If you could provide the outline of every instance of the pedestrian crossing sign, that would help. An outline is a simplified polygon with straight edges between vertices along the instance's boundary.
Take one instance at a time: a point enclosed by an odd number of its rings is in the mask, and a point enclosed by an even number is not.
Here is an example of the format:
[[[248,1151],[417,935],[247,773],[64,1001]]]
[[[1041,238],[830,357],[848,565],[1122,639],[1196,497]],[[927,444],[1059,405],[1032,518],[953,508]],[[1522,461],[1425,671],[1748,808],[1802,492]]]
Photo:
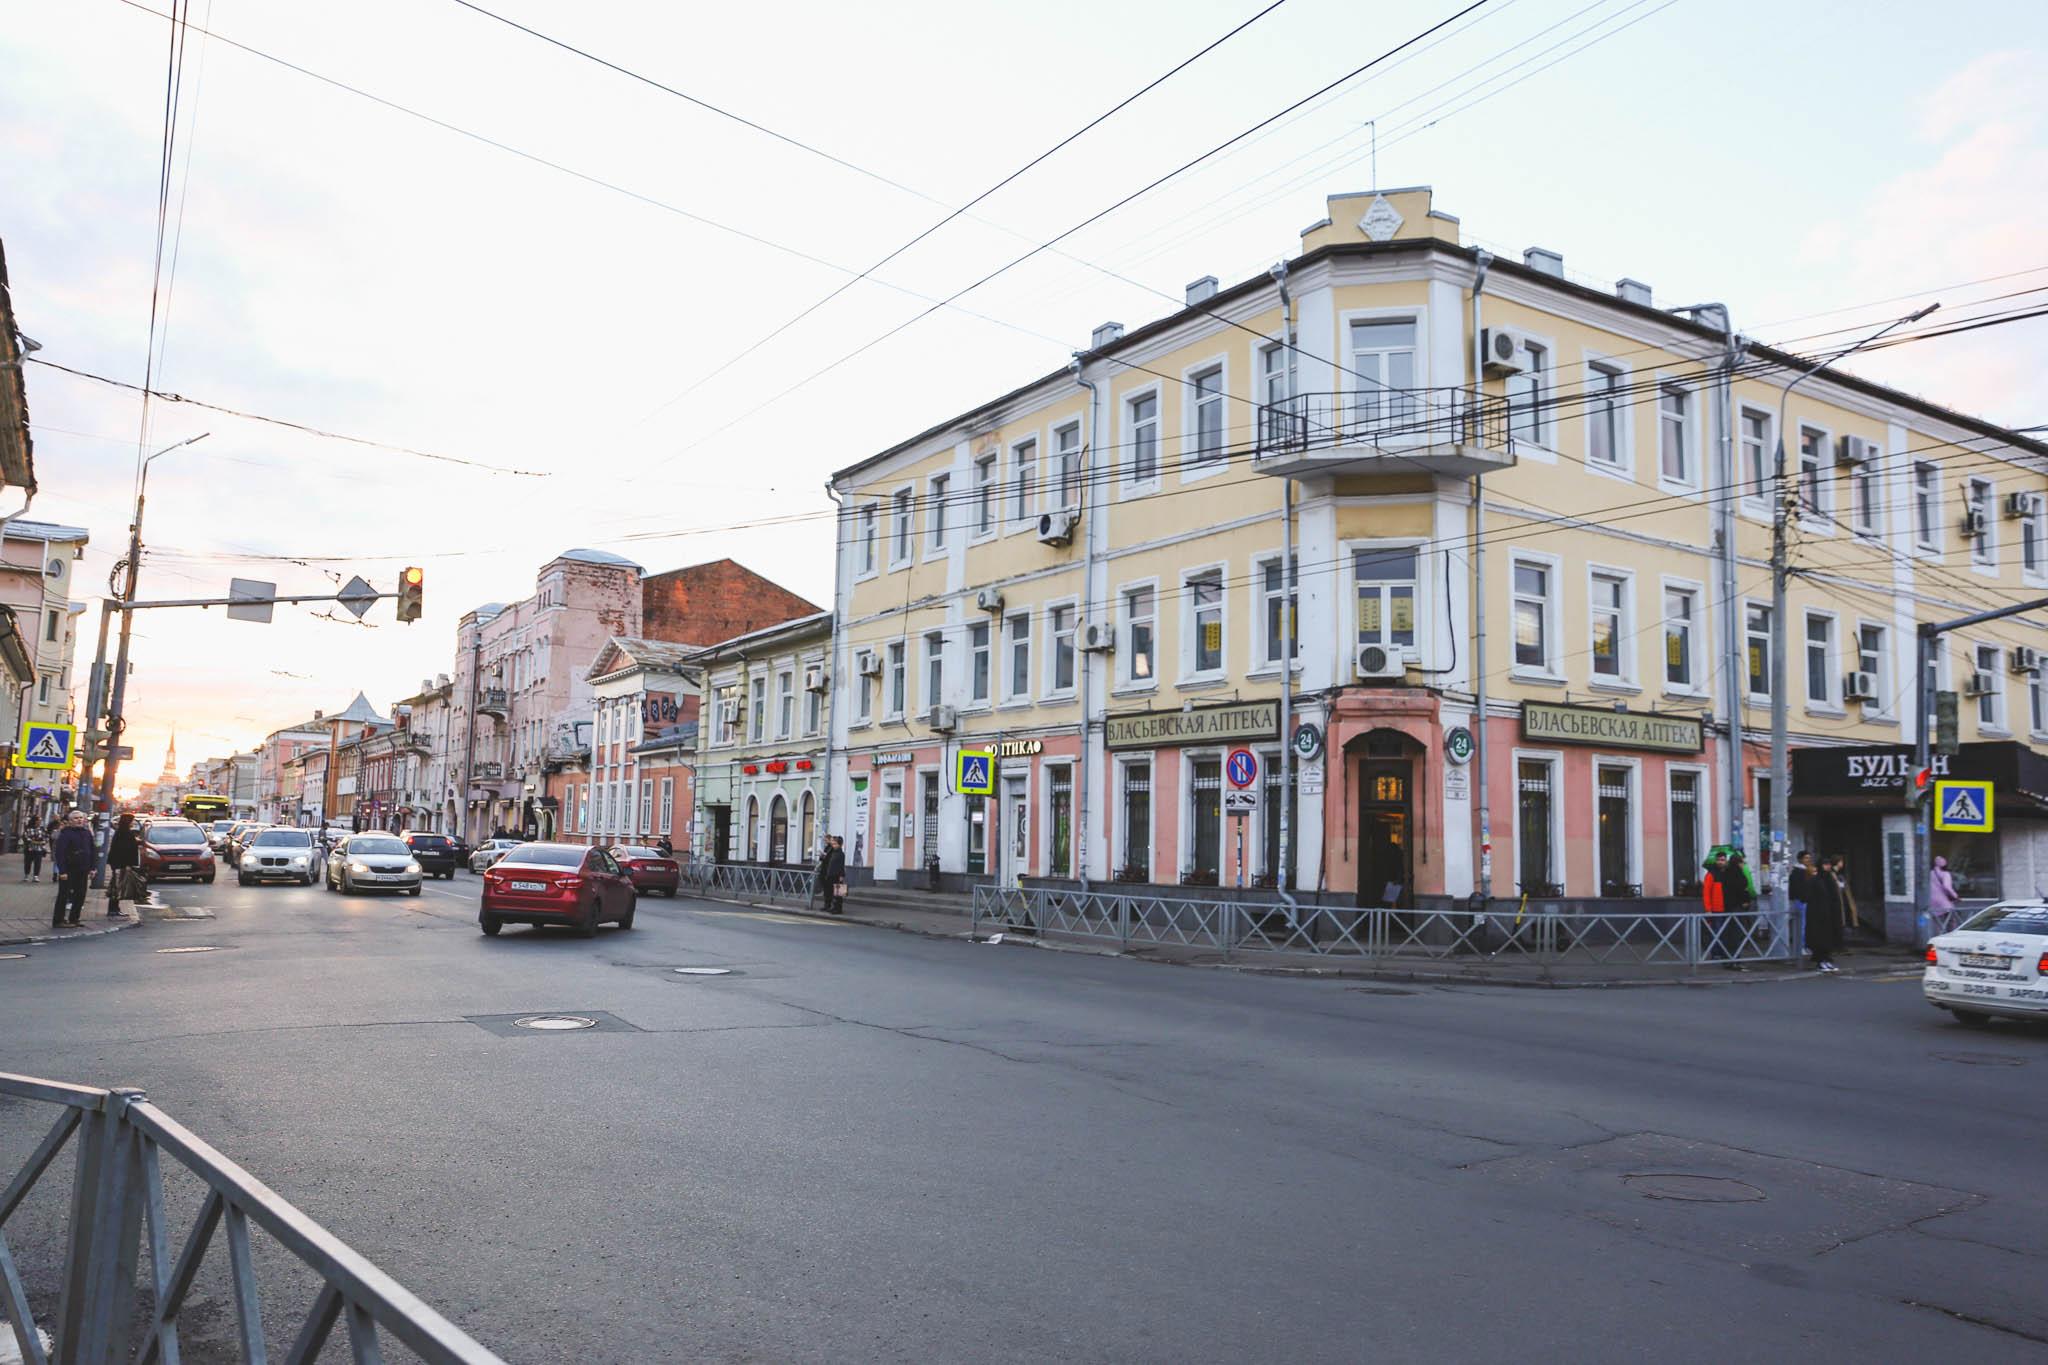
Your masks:
[[[1958,780],[1935,782],[1935,828],[1940,831],[1989,833],[1994,831],[1993,782]]]
[[[17,766],[44,769],[69,769],[75,749],[76,727],[62,724],[37,722],[26,722],[18,738],[15,760]]]
[[[962,750],[956,754],[955,789],[958,794],[988,796],[994,793],[995,756],[992,752]]]

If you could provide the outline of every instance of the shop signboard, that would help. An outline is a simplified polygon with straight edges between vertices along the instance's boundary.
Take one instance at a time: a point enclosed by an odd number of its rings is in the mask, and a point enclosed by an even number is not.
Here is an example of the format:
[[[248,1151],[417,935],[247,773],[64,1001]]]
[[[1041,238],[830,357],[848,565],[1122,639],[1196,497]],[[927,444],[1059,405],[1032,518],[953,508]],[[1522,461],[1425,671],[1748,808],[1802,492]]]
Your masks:
[[[1279,735],[1279,704],[1275,700],[1185,710],[1151,711],[1108,716],[1105,721],[1106,744],[1111,750],[1273,739]]]
[[[1521,728],[1523,737],[1533,741],[1582,744],[1697,754],[1704,746],[1703,726],[1700,718],[1553,703],[1525,702],[1522,707]]]

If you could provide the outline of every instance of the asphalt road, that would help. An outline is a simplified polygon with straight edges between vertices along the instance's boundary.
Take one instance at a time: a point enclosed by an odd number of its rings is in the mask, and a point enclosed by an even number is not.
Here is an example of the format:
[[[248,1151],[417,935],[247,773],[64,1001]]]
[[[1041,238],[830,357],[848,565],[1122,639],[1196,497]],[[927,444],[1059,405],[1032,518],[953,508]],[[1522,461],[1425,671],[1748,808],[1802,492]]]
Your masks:
[[[144,1086],[154,1100],[512,1361],[825,1360],[2033,1360],[2048,1352],[2048,1031],[1966,1031],[1922,1004],[1915,984],[1839,977],[1678,989],[1550,991],[1301,981],[941,939],[685,901],[643,901],[636,929],[587,940],[514,928],[487,940],[474,927],[477,880],[465,875],[418,898],[343,897],[299,888],[166,888],[166,898],[218,914],[0,959],[0,1066],[66,1080]],[[54,1283],[58,1202],[41,1192],[6,1228],[42,1300]],[[186,1358],[226,1358],[230,1300],[218,1253],[200,1287]],[[272,1342],[287,1344],[309,1290],[262,1244]],[[10,1175],[48,1118],[0,1107],[0,1179]],[[490,1018],[554,1011],[602,1015],[600,1029],[543,1035]],[[677,966],[725,966],[728,976],[684,977]]]

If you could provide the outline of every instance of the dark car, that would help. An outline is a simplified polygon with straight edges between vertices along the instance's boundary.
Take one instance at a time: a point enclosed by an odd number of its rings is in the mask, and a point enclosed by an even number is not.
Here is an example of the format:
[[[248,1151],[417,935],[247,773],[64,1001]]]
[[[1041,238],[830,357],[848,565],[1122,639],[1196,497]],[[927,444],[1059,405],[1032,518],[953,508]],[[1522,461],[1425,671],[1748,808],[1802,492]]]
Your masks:
[[[412,851],[413,857],[427,875],[452,880],[458,867],[456,843],[447,835],[432,832],[406,831],[399,836]]]
[[[622,929],[632,929],[637,897],[632,881],[606,849],[554,843],[525,843],[511,850],[484,872],[479,921],[483,934],[496,936],[506,922],[573,927],[584,937],[593,937],[602,921],[616,921]]]
[[[155,882],[173,879],[186,879],[202,883],[212,883],[216,876],[216,860],[204,832],[194,823],[180,819],[160,819],[149,821],[140,841],[141,870],[146,881]]]
[[[672,899],[677,894],[680,878],[680,867],[675,859],[649,846],[617,845],[608,849],[639,892],[658,892]]]

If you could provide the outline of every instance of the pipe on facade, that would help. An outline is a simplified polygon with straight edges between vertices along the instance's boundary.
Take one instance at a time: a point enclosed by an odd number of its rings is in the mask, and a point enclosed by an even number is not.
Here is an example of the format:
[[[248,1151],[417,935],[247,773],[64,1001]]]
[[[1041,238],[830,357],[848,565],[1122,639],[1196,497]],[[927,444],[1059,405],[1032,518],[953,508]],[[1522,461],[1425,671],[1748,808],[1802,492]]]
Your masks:
[[[828,702],[825,718],[825,763],[820,795],[817,834],[821,837],[829,834],[834,784],[834,738],[841,688],[837,685],[838,667],[838,626],[845,616],[844,606],[840,601],[840,572],[845,552],[844,499],[837,493],[833,480],[828,478],[824,485],[826,496],[835,505],[834,606],[832,629],[828,638],[826,673]],[[693,791],[692,820],[695,824],[699,814],[698,801]],[[700,738],[708,721],[702,716],[700,707]],[[709,671],[707,667],[700,693],[708,687]]]
[[[1071,364],[1076,383],[1089,391],[1088,443],[1083,452],[1076,497],[1081,515],[1084,547],[1084,576],[1080,619],[1084,624],[1093,621],[1096,533],[1095,520],[1086,491],[1091,487],[1093,456],[1100,443],[1101,404],[1098,382],[1085,377],[1085,353],[1075,352]],[[1093,764],[1089,741],[1091,725],[1089,713],[1093,651],[1082,650],[1079,661],[1079,757],[1073,823],[1074,865],[1083,892],[1092,887],[1089,873],[1090,777]]]
[[[1276,890],[1281,901],[1288,909],[1290,922],[1295,922],[1298,903],[1290,888],[1294,880],[1292,815],[1295,786],[1294,758],[1292,745],[1294,672],[1297,651],[1298,575],[1294,543],[1294,480],[1290,474],[1283,476],[1283,571],[1286,581],[1280,699],[1280,752],[1281,770],[1278,857],[1276,861]],[[1293,300],[1287,284],[1288,264],[1283,260],[1271,267],[1283,308],[1281,344],[1287,359],[1287,396],[1291,403],[1296,392],[1296,354]]]
[[[1488,723],[1489,697],[1487,683],[1485,552],[1483,486],[1480,474],[1472,477],[1473,536],[1474,704],[1474,780],[1477,791],[1479,850],[1477,890],[1482,909],[1492,897],[1492,857],[1488,752]],[[1476,247],[1474,278],[1471,293],[1472,402],[1477,409],[1483,386],[1484,363],[1481,299],[1493,254]]]

